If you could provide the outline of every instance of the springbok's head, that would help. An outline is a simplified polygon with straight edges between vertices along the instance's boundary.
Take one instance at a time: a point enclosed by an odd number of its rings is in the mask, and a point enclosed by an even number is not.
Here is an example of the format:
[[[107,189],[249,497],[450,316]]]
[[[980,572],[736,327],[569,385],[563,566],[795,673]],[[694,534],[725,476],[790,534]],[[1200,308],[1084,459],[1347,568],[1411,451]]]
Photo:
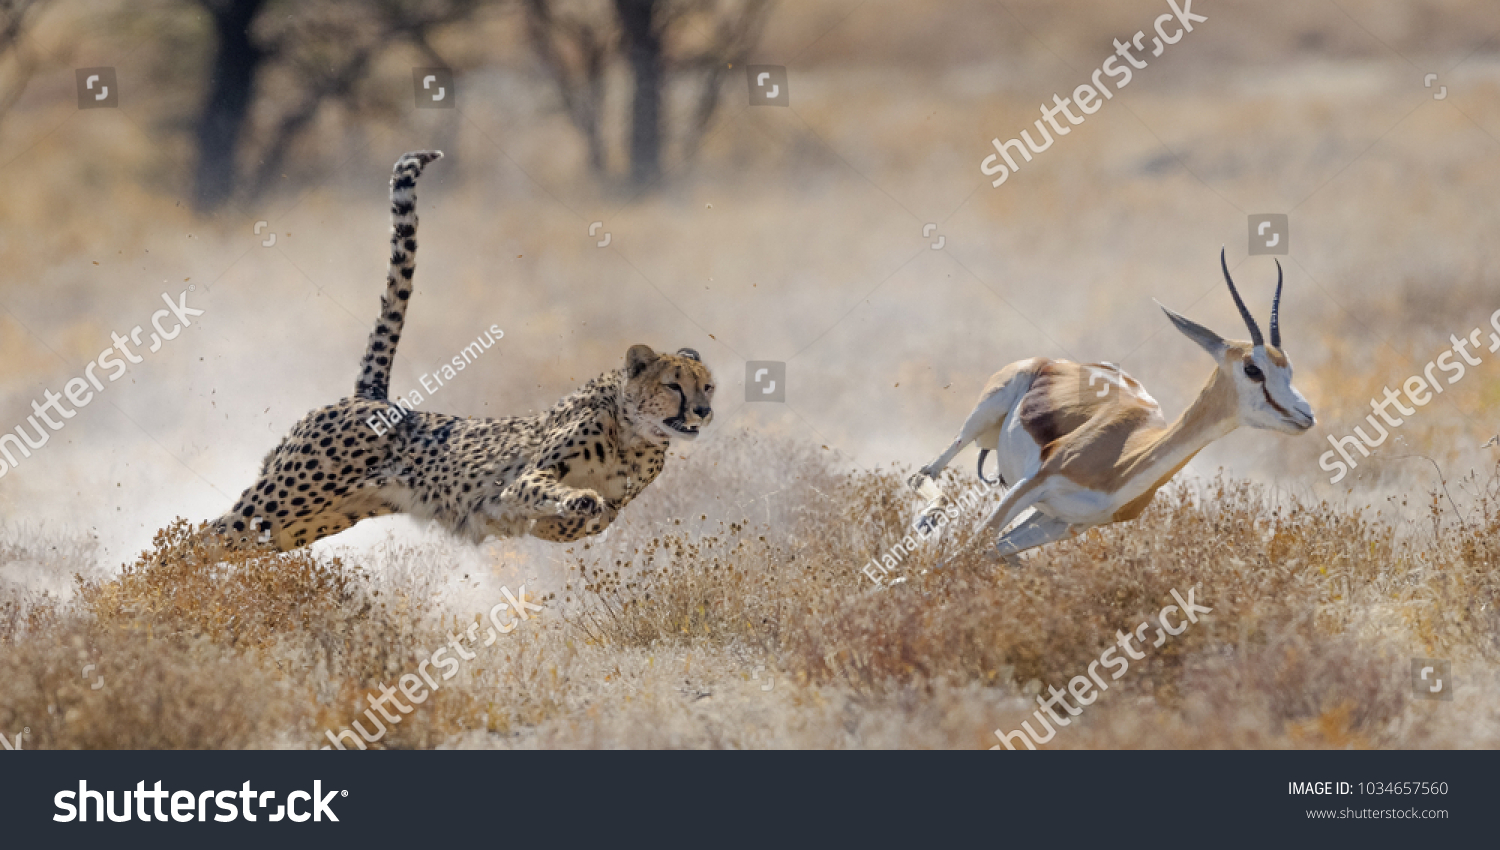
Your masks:
[[[1220,372],[1231,380],[1238,400],[1236,417],[1240,425],[1293,434],[1303,434],[1315,424],[1315,416],[1308,402],[1292,384],[1293,367],[1281,348],[1278,312],[1282,286],[1281,268],[1278,260],[1278,280],[1270,318],[1270,340],[1267,344],[1256,321],[1242,300],[1230,276],[1224,252],[1221,248],[1221,267],[1230,292],[1251,336],[1251,341],[1226,340],[1207,328],[1166,308],[1162,307],[1177,329],[1215,358]]]

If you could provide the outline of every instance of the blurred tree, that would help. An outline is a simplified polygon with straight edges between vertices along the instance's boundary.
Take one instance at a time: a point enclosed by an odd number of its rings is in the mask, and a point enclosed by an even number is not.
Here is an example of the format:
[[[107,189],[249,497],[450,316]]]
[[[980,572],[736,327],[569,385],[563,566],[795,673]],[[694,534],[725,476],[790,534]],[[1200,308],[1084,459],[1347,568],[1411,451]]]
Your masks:
[[[22,96],[38,63],[34,53],[25,47],[24,42],[30,23],[29,17],[44,6],[43,0],[0,0],[0,60],[13,60],[11,71],[5,74],[0,83],[0,116],[4,115]]]
[[[613,0],[613,15],[599,2],[569,2],[565,0],[524,0],[529,40],[545,71],[552,77],[570,121],[585,138],[591,169],[599,176],[609,172],[601,122],[605,101],[605,74],[612,59],[623,57],[633,82],[628,135],[629,175],[638,188],[653,184],[660,178],[664,136],[664,100],[673,74],[694,78],[699,93],[682,143],[684,159],[693,158],[718,106],[722,89],[733,67],[742,65],[759,40],[771,0]]]
[[[631,180],[638,185],[653,183],[660,175],[661,119],[662,88],[665,80],[662,51],[666,13],[662,0],[615,0],[615,6],[634,83],[630,131]]]
[[[239,140],[252,97],[256,76],[269,51],[253,42],[249,27],[266,4],[266,0],[197,0],[212,18],[216,47],[209,75],[208,90],[197,124],[198,163],[195,180],[194,202],[199,211],[217,208],[234,192]]]
[[[213,211],[239,192],[254,197],[279,174],[293,145],[330,101],[350,103],[374,61],[387,50],[412,45],[435,65],[448,66],[428,41],[433,29],[470,19],[482,8],[499,0],[382,0],[359,4],[320,0],[196,0],[213,18],[216,43],[208,91],[198,119],[198,155],[194,199],[198,211]],[[279,83],[265,136],[252,158],[257,164],[246,180],[240,173],[246,122],[256,102],[256,83],[274,72]]]
[[[604,100],[604,73],[613,48],[614,32],[609,20],[589,20],[586,16],[556,15],[551,0],[525,0],[528,37],[540,61],[557,86],[566,113],[587,144],[590,166],[596,174],[603,174],[607,167],[600,121]]]

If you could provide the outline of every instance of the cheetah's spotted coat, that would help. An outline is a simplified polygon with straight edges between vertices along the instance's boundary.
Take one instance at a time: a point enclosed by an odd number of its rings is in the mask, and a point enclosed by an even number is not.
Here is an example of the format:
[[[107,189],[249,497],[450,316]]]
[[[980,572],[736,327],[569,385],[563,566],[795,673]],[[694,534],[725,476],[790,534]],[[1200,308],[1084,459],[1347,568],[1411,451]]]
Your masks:
[[[661,473],[671,438],[693,439],[712,418],[712,375],[693,349],[663,355],[642,344],[628,349],[625,367],[595,378],[539,416],[468,420],[438,413],[399,410],[402,419],[382,435],[366,424],[370,417],[395,407],[387,398],[392,362],[411,292],[416,246],[415,182],[425,166],[443,155],[435,150],[405,153],[396,163],[391,182],[393,227],[387,286],[353,396],[306,415],[264,460],[257,482],[244,492],[231,511],[210,524],[210,529],[234,547],[270,546],[283,551],[304,546],[371,517],[400,512],[435,520],[454,534],[479,542],[488,536],[532,535],[552,541],[570,541],[600,532]]]

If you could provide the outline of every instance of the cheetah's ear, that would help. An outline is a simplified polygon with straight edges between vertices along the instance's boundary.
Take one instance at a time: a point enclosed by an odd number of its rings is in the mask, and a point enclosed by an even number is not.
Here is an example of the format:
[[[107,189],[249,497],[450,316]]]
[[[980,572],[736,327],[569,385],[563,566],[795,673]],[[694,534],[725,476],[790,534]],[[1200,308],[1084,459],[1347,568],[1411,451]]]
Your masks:
[[[627,375],[632,378],[637,377],[643,373],[645,369],[658,359],[658,355],[648,345],[638,344],[633,346],[627,351],[626,358]]]

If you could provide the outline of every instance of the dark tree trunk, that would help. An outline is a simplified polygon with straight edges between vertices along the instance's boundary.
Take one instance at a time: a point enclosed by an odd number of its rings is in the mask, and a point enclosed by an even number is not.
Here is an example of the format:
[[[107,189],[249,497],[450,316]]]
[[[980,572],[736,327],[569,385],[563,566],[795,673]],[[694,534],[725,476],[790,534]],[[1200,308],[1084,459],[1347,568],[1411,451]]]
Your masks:
[[[199,157],[195,180],[194,205],[200,211],[210,211],[219,207],[233,195],[236,185],[236,163],[241,134],[252,99],[256,75],[266,55],[251,39],[249,27],[267,0],[204,0],[203,4],[212,17],[217,41],[207,96],[198,121],[197,136]]]
[[[661,33],[657,24],[658,0],[615,0],[634,82],[630,135],[631,178],[638,186],[654,182],[661,174],[661,106],[664,82],[664,70]]]
[[[591,169],[596,175],[603,176],[606,172],[606,158],[604,142],[599,122],[603,112],[605,92],[604,83],[605,64],[607,59],[607,48],[603,40],[595,37],[592,30],[588,29],[581,40],[584,50],[584,74],[586,87],[583,132],[587,141]]]

